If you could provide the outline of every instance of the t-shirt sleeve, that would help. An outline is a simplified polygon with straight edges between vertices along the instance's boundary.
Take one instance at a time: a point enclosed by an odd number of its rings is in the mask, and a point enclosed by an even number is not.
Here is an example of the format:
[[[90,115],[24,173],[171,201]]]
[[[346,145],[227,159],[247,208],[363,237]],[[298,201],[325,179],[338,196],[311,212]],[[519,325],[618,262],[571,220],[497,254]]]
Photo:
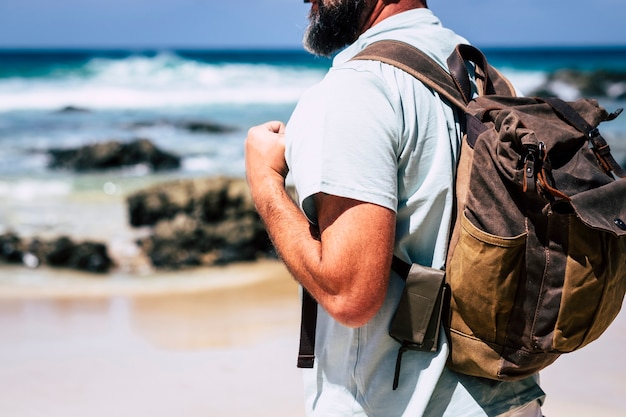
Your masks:
[[[361,69],[357,66],[331,70],[321,83],[310,89],[300,100],[286,127],[286,157],[302,209],[312,223],[317,220],[312,196],[320,192],[379,205],[397,211],[397,173],[398,143],[402,126],[402,112],[396,109],[398,101],[380,76],[368,70]]]

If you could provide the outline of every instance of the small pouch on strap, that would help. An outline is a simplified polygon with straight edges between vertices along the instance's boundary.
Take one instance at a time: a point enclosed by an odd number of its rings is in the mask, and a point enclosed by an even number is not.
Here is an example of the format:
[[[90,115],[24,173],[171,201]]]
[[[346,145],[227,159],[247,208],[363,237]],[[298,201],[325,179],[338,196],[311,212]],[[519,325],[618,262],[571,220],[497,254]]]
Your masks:
[[[391,322],[389,334],[401,344],[396,365],[396,371],[394,379],[394,390],[398,384],[401,360],[403,353],[407,350],[413,350],[433,352],[437,351],[443,310],[448,291],[444,283],[445,271],[415,264],[409,265],[405,263],[406,267],[396,267],[398,260],[394,258],[394,269],[407,281],[397,309]],[[408,275],[400,272],[408,270]]]

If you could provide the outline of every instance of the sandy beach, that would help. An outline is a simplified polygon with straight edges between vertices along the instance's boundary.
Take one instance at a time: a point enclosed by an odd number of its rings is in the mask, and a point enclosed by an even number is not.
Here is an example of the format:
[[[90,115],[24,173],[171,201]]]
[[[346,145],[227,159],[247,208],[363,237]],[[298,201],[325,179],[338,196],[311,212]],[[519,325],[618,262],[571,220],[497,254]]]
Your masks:
[[[82,274],[49,272],[46,284],[3,285],[0,294],[0,415],[17,417],[46,416],[54,417],[91,416],[254,416],[295,417],[303,414],[298,371],[295,366],[299,308],[296,285],[277,261],[185,273],[165,274],[144,279],[86,277]],[[16,270],[2,269],[1,274],[20,272]]]
[[[303,416],[300,372],[295,366],[299,326],[298,288],[282,265],[274,260],[173,273],[160,273],[147,277],[117,275],[103,277],[56,270],[39,270],[39,278],[19,267],[2,267],[0,292],[0,415],[15,417],[186,416],[221,416],[294,417]],[[543,387],[549,394],[543,412],[548,417],[593,416],[614,417],[626,415],[625,365],[618,359],[626,338],[626,317],[622,314],[601,340],[579,352],[563,357],[542,374]],[[30,281],[19,275],[29,273]]]

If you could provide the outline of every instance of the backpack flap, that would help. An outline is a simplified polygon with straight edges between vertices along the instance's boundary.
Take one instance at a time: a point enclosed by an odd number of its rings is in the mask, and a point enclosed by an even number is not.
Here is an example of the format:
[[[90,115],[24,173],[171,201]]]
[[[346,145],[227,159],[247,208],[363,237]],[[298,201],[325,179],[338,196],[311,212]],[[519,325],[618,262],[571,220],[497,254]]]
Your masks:
[[[614,119],[621,111],[611,115],[594,100],[580,100],[569,104],[557,98],[536,98],[539,108],[542,102],[547,104],[554,113],[551,117],[554,121],[549,131],[545,129],[535,131],[546,132],[537,139],[546,146],[542,169],[539,175],[540,180],[546,188],[550,189],[553,195],[561,196],[571,207],[578,217],[587,227],[610,233],[617,237],[626,236],[626,179],[618,178],[623,175],[623,170],[611,155],[609,147],[596,128],[601,122]],[[564,202],[552,201],[552,210],[559,211]],[[523,120],[534,128],[534,122],[541,119]],[[547,116],[539,114],[543,120]]]
[[[626,179],[620,179],[607,184],[601,187],[582,192],[572,196],[569,203],[580,220],[586,225],[591,228],[607,232],[617,237],[626,237]]]

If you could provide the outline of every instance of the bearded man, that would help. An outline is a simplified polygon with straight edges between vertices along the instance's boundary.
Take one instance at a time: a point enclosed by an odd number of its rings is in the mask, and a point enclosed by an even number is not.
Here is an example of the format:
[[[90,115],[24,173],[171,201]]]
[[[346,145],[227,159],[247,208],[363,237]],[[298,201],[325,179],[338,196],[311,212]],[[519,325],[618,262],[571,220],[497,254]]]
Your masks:
[[[274,121],[250,129],[245,145],[247,178],[257,209],[280,256],[294,277],[318,302],[316,360],[314,368],[304,370],[306,415],[323,417],[344,416],[392,417],[401,416],[541,416],[540,404],[544,395],[535,377],[513,382],[491,381],[454,373],[445,367],[449,348],[443,331],[438,352],[404,352],[398,390],[391,389],[399,344],[387,334],[405,282],[391,269],[392,256],[438,269],[444,265],[453,203],[453,184],[461,137],[459,120],[453,109],[439,98],[438,94],[399,69],[377,61],[349,60],[369,44],[384,39],[401,40],[420,49],[447,69],[446,60],[457,44],[468,42],[444,26],[427,7],[426,0],[311,0],[310,23],[303,42],[307,51],[327,57],[339,50],[326,77],[302,96],[287,125]],[[285,190],[285,176],[290,172],[299,197],[296,205]]]

